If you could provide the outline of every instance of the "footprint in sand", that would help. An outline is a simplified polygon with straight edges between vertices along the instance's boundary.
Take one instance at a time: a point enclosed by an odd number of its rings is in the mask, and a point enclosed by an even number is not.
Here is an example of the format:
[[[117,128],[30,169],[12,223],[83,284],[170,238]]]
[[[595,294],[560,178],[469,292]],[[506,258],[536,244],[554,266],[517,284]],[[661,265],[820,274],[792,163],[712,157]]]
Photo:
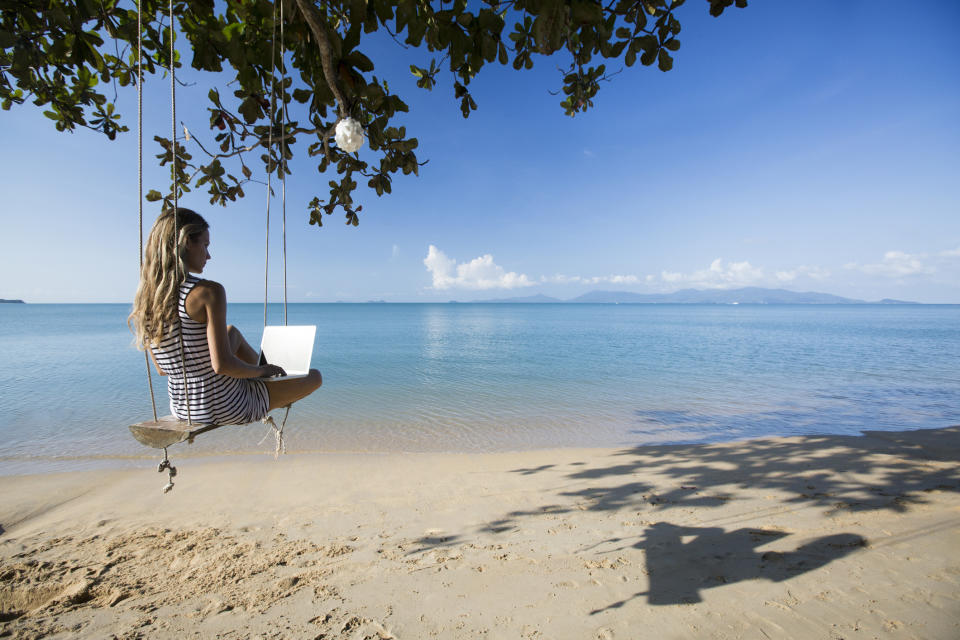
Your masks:
[[[94,582],[87,579],[81,579],[66,585],[60,584],[45,584],[41,586],[21,588],[3,587],[0,591],[0,622],[14,620],[30,613],[50,608],[60,608],[89,601],[93,597],[91,592]]]

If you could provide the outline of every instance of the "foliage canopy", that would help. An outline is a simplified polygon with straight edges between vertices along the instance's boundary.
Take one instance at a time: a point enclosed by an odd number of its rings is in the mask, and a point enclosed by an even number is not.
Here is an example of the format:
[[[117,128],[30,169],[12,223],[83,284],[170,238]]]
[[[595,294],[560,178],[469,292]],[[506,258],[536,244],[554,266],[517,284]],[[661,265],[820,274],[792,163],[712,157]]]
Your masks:
[[[308,156],[317,157],[320,173],[334,172],[325,198],[315,197],[309,205],[310,222],[321,226],[323,215],[342,207],[348,224],[357,225],[360,206],[353,200],[358,178],[379,195],[390,192],[394,173],[418,174],[417,139],[391,121],[408,106],[375,71],[375,63],[363,50],[364,36],[382,30],[400,46],[426,52],[426,63],[409,67],[418,87],[430,90],[447,77],[465,119],[477,106],[468,86],[486,64],[511,65],[515,70],[531,69],[537,56],[566,58],[560,106],[571,116],[590,108],[602,82],[610,77],[605,60],[671,69],[681,27],[675,13],[687,0],[487,0],[483,2],[403,0],[174,0],[175,34],[171,36],[167,1],[141,0],[143,74],[163,74],[170,64],[171,37],[186,37],[194,70],[236,74],[225,91],[215,86],[209,90],[209,127],[217,144],[208,148],[184,128],[174,141],[157,135],[160,165],[169,164],[177,153],[176,173],[165,195],[152,189],[146,199],[172,202],[174,188],[179,194],[205,186],[213,203],[225,204],[244,195],[244,185],[252,180],[251,153],[270,173],[285,172],[295,144],[304,140]],[[0,105],[5,110],[28,101],[42,108],[60,132],[86,126],[111,138],[127,130],[116,107],[117,87],[137,83],[138,4],[115,0],[0,0]],[[333,137],[335,124],[346,116],[362,123],[374,161],[338,148]],[[706,0],[714,17],[732,5],[744,8],[747,0]],[[181,68],[186,47],[180,44],[173,65]],[[239,168],[238,175],[228,172],[226,164]],[[113,84],[113,100],[104,94]]]

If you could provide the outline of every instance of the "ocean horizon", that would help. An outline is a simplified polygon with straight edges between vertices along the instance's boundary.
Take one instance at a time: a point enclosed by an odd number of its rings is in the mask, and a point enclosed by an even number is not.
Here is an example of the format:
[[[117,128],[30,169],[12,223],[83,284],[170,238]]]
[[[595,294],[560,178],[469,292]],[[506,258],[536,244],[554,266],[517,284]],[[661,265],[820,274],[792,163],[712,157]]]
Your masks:
[[[946,427],[960,423],[960,305],[828,305],[616,303],[364,303],[290,303],[288,323],[318,325],[313,364],[324,373],[324,387],[293,407],[287,426],[287,451],[382,452],[486,452],[576,447],[632,447],[650,444],[713,442],[764,437]],[[126,325],[129,303],[23,304],[0,306],[0,430],[0,475],[145,465],[159,453],[132,440],[127,425],[153,417],[143,354],[135,349]],[[219,429],[171,450],[171,456],[219,456],[271,451],[267,426],[257,424]],[[263,304],[231,302],[227,318],[256,346],[263,328]],[[160,415],[168,414],[165,380],[153,373],[153,385]],[[282,304],[269,305],[269,323],[283,324]]]

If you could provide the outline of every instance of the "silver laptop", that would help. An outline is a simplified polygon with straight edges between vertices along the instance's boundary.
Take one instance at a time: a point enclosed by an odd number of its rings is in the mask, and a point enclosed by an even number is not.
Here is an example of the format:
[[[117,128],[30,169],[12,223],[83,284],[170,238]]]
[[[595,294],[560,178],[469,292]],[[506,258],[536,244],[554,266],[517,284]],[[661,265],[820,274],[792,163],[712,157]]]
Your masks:
[[[265,326],[260,347],[259,365],[274,364],[283,368],[287,375],[257,379],[264,380],[285,380],[305,377],[309,374],[316,330],[316,325],[302,325],[298,326]]]

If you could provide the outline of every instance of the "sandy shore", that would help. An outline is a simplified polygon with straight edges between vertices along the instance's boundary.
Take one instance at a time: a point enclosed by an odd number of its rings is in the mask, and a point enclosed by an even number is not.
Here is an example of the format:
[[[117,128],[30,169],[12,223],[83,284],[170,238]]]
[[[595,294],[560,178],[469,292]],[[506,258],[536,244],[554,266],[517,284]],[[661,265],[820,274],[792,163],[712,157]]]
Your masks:
[[[173,454],[180,471],[174,492],[161,495],[164,478],[153,469],[0,478],[0,637],[237,638],[959,638],[960,626],[960,426],[941,430],[867,434],[862,437],[799,437],[710,445],[660,446],[621,450],[569,450],[477,455],[360,455],[316,454],[202,464]]]

